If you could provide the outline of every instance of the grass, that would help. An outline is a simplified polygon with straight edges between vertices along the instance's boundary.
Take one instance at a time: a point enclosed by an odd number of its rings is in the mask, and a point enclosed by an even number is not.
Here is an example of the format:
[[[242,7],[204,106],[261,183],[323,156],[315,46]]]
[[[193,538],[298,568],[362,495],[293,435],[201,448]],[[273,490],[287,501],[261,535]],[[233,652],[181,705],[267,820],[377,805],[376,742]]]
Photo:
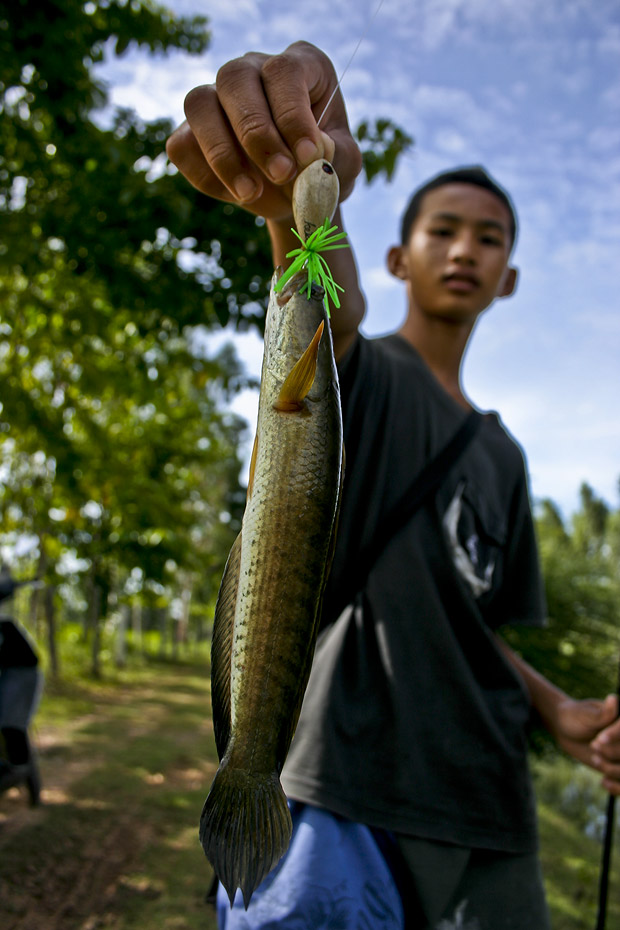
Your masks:
[[[212,873],[198,842],[197,827],[202,805],[215,769],[215,749],[209,715],[208,677],[204,665],[148,662],[105,681],[48,687],[36,720],[34,738],[40,747],[43,782],[49,793],[40,809],[30,810],[17,788],[0,799],[0,926],[5,930],[36,926],[44,930],[215,930],[214,912],[204,903]],[[607,803],[594,775],[555,757],[534,760],[539,806],[543,864],[554,930],[594,930],[602,843],[595,835]],[[611,883],[607,930],[620,926],[620,831],[617,827]]]
[[[38,925],[44,930],[111,927],[115,930],[215,930],[215,919],[205,900],[212,874],[198,841],[198,818],[215,769],[215,752],[210,724],[207,677],[204,668],[156,663],[118,676],[114,682],[48,690],[36,719],[35,741],[40,744],[42,777],[50,792],[40,810],[24,812],[25,800],[15,791],[0,804],[0,810],[26,818],[18,832],[0,841],[0,924],[4,929]]]
[[[602,836],[608,797],[600,788],[596,774],[563,758],[554,756],[550,759],[533,761],[537,791],[543,867],[548,900],[551,911],[553,930],[595,930],[602,852]],[[620,823],[616,815],[612,856],[612,870],[610,876],[606,927],[610,930],[620,927]]]

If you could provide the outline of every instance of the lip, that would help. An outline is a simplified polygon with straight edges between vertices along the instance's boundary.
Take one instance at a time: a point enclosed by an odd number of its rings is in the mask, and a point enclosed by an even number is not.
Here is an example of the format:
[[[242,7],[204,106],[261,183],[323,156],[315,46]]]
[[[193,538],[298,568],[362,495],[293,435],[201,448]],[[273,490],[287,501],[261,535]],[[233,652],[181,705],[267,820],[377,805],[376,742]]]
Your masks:
[[[461,271],[446,274],[442,277],[442,281],[448,290],[459,293],[469,293],[480,288],[480,281],[476,275]]]

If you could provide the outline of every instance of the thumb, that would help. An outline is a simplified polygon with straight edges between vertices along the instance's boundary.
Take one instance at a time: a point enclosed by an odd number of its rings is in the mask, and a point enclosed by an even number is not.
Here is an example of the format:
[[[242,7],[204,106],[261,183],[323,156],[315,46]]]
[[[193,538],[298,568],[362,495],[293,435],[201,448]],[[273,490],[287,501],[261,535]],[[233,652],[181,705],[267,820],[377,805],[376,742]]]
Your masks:
[[[614,694],[610,694],[601,702],[599,712],[603,726],[613,722],[618,716],[618,697]]]
[[[610,734],[604,732],[618,717],[618,697],[613,694],[609,694],[603,701],[597,702],[598,706],[594,709],[592,724],[597,727],[597,733],[594,738],[594,742],[601,745],[607,742]]]

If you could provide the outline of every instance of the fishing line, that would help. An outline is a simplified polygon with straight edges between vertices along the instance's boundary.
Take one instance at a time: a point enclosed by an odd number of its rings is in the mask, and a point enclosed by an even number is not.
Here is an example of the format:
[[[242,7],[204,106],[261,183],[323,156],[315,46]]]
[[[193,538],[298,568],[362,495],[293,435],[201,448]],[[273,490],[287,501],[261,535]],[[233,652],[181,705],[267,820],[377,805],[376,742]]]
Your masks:
[[[341,74],[336,85],[325,106],[317,122],[317,126],[319,126],[326,112],[340,87],[341,83],[370,28],[381,8],[385,0],[380,0],[374,12],[369,19],[365,28],[349,60]]]

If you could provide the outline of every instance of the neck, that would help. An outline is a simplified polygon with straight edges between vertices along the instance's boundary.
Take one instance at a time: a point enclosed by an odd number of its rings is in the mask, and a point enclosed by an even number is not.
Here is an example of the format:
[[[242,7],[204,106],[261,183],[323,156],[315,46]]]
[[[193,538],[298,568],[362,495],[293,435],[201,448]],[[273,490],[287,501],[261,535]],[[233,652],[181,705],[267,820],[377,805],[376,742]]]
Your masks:
[[[399,335],[410,343],[417,351],[445,391],[461,406],[468,410],[472,407],[462,390],[460,378],[461,365],[469,338],[473,329],[473,322],[454,322],[444,319],[436,319],[422,318],[410,313],[399,331]]]

